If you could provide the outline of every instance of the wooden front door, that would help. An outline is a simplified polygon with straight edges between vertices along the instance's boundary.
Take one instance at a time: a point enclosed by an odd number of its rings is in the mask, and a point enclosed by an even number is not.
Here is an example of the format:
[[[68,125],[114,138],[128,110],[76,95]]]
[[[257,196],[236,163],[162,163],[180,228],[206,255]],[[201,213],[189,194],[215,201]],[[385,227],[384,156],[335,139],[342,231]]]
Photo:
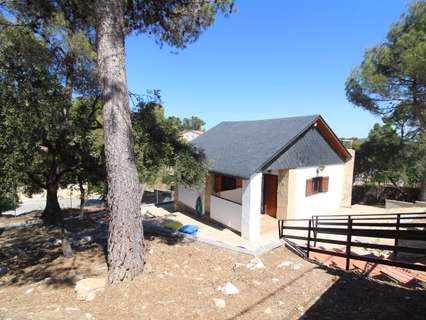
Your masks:
[[[277,195],[278,181],[278,177],[274,175],[266,174],[264,174],[263,197],[263,212],[273,217],[276,217],[277,207]]]

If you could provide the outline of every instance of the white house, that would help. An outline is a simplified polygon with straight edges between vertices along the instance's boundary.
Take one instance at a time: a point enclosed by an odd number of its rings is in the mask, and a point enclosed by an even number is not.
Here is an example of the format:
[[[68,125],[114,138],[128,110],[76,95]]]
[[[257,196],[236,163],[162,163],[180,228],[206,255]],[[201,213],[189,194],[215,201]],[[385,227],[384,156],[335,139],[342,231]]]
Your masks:
[[[181,185],[177,186],[176,205],[180,210],[191,210],[207,216],[236,231],[240,232],[243,238],[256,241],[260,234],[262,215],[268,215],[277,219],[308,218],[317,214],[325,214],[341,206],[350,206],[352,185],[354,155],[353,150],[348,150],[336,136],[320,115],[253,121],[222,122],[191,142],[205,152],[211,169],[205,185],[188,188]]]

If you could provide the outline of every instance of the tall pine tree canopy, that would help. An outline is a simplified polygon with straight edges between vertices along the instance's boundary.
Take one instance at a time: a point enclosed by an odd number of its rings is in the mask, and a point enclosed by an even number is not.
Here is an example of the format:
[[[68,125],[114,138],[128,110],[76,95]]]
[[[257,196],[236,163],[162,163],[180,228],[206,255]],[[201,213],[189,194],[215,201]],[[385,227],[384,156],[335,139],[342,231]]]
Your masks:
[[[404,136],[411,137],[411,143],[421,148],[426,138],[426,1],[416,1],[410,8],[407,14],[403,15],[400,20],[391,27],[386,39],[383,43],[366,50],[362,63],[354,69],[346,83],[346,92],[348,100],[357,106],[383,117],[388,126],[392,126],[396,129],[399,120],[403,118],[405,122],[403,130]],[[418,181],[421,185],[420,200],[426,200],[426,159],[420,159],[420,166],[422,172]],[[408,163],[410,159],[402,156],[399,161]],[[394,156],[388,153],[389,158]]]

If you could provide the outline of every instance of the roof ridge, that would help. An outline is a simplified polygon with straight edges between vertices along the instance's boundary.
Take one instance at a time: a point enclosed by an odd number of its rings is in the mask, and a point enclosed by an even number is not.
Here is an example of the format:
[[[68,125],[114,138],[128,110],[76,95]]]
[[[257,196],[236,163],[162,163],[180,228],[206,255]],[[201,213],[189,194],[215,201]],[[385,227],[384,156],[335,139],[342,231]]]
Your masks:
[[[262,119],[248,120],[232,120],[222,121],[217,124],[228,123],[239,123],[258,122],[267,121],[278,120],[291,119],[310,118],[316,118],[320,116],[320,114],[308,114],[310,115],[294,116],[287,117],[273,118]]]

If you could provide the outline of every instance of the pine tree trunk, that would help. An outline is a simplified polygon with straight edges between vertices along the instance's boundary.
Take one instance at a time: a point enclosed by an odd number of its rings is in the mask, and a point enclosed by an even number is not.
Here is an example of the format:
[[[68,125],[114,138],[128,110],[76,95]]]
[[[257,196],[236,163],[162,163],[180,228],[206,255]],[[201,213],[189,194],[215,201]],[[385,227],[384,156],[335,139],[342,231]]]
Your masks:
[[[420,193],[419,195],[419,199],[417,200],[422,201],[426,201],[426,172],[421,183]]]
[[[80,196],[80,216],[83,216],[84,214],[84,210],[85,194],[85,190],[83,184],[83,183],[80,179],[78,183],[79,184]]]
[[[96,4],[97,22],[97,33],[98,75],[101,83],[103,106],[103,121],[106,159],[108,178],[108,203],[111,213],[111,220],[109,226],[108,248],[109,280],[111,284],[120,282],[126,279],[132,279],[143,271],[145,262],[144,255],[144,244],[142,218],[140,207],[142,192],[138,179],[134,156],[132,131],[125,65],[123,0],[111,0],[103,1],[97,0]]]
[[[46,205],[41,217],[45,225],[54,225],[59,226],[61,223],[61,214],[62,214],[58,199],[57,193],[58,189],[58,184],[47,184],[47,192]]]

